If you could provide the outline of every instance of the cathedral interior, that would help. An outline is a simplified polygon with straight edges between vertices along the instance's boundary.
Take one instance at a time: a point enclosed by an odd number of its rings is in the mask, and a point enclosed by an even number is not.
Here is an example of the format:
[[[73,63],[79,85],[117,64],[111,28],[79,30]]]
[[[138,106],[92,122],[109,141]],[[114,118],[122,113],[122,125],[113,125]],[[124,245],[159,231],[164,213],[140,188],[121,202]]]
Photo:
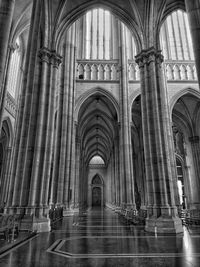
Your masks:
[[[33,266],[41,267],[64,266],[83,266],[87,267],[104,266],[159,266],[181,267],[200,266],[200,75],[200,0],[0,0],[0,267]]]

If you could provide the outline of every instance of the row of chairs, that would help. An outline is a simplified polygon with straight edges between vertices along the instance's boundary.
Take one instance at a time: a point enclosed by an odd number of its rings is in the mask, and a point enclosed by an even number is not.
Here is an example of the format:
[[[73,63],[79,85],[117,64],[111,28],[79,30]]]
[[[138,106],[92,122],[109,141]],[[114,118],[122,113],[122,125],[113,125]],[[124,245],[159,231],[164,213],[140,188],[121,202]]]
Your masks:
[[[147,210],[139,209],[141,210],[136,210],[128,209],[123,206],[121,208],[116,211],[123,222],[124,223],[138,225],[144,225],[147,215]],[[179,217],[181,218],[183,225],[191,226],[194,225],[199,226],[200,224],[200,210],[194,209],[190,210],[184,209],[180,209],[179,212]]]
[[[9,215],[1,213],[0,216],[0,238],[4,238],[2,239],[9,241],[11,237],[11,239],[17,238],[19,233],[19,222],[17,217],[13,215]]]
[[[117,212],[120,218],[124,223],[129,224],[139,225],[143,225],[145,224],[145,220],[147,216],[147,211],[142,209],[138,210],[128,209],[122,206]]]
[[[181,218],[183,225],[189,225],[187,226],[198,225],[196,226],[200,225],[200,210],[194,209],[191,210],[187,209],[183,209],[179,210],[179,217]]]
[[[50,223],[51,227],[52,227],[54,223],[63,217],[63,207],[51,207],[49,211],[49,215]]]

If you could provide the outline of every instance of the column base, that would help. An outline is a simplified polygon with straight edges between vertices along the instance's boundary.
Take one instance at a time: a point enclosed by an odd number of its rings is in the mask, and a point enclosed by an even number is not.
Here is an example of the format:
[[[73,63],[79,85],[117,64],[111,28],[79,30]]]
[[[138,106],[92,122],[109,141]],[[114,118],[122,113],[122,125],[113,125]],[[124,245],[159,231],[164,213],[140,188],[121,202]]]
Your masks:
[[[64,208],[63,213],[63,217],[73,216],[78,213],[79,213],[79,205],[78,203],[74,203],[69,206],[71,207],[66,208],[68,207]]]
[[[176,234],[183,233],[182,221],[181,220],[179,217],[167,217],[169,218],[164,217],[160,216],[162,217],[154,218],[147,218],[146,221],[145,229],[148,233],[149,232],[157,234]]]
[[[116,207],[116,205],[115,204],[107,203],[106,202],[105,207],[115,211]]]
[[[63,217],[73,216],[74,214],[79,213],[79,209],[77,208],[75,209],[69,209],[63,210]]]
[[[20,231],[41,232],[48,232],[51,230],[50,225],[49,212],[49,208],[45,206],[39,207],[32,207],[28,206],[30,207],[7,207],[5,211],[8,214],[15,215],[17,219],[18,217],[20,227],[19,228]]]
[[[40,232],[50,232],[51,229],[50,224],[50,219],[49,219],[45,217],[38,218],[34,217],[31,215],[25,215],[21,221],[20,226],[20,230],[23,231]]]
[[[33,232],[50,232],[51,230],[50,223],[50,219],[44,218],[34,218],[33,220],[33,224],[32,226]]]

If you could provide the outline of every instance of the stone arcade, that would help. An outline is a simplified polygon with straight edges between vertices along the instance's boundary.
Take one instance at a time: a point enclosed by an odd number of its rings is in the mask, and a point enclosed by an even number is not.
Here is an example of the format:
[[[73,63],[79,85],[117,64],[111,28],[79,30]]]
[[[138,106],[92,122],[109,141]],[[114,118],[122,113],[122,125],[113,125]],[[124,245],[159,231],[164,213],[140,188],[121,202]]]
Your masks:
[[[146,210],[145,228],[147,232],[154,233],[156,228],[157,233],[183,233],[183,228],[179,213],[181,209],[200,210],[200,96],[198,78],[200,79],[200,28],[200,0],[194,0],[106,0],[51,1],[47,0],[0,0],[0,121],[1,125],[0,148],[0,205],[6,214],[20,214],[24,226],[31,221],[32,229],[39,232],[50,232],[49,213],[50,207],[62,207],[65,217],[78,212],[83,214],[95,207],[108,208],[116,212]]]

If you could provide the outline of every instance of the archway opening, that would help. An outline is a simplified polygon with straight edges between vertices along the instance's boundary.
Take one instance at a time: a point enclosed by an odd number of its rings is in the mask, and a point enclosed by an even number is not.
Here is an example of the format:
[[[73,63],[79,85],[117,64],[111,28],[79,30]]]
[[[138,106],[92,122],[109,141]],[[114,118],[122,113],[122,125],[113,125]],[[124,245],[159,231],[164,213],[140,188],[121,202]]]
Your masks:
[[[183,172],[183,168],[181,160],[177,157],[176,158],[177,175],[177,179],[178,191],[180,204],[184,210],[185,209],[187,208],[187,204],[186,200],[185,191],[184,179]]]
[[[77,130],[80,138],[81,155],[80,170],[81,177],[80,178],[81,183],[80,186],[87,194],[81,194],[82,199],[81,200],[86,206],[90,205],[90,186],[92,183],[92,206],[96,203],[101,206],[103,204],[102,200],[96,198],[102,194],[102,186],[99,190],[99,186],[95,186],[94,183],[95,179],[91,180],[95,173],[99,171],[105,180],[105,188],[109,185],[111,179],[111,175],[110,171],[113,163],[111,159],[114,153],[113,147],[115,146],[115,142],[118,137],[118,119],[117,112],[115,108],[110,99],[106,96],[98,92],[90,96],[84,101],[79,110],[78,119],[78,126]]]
[[[178,192],[178,205],[181,205],[182,208],[186,208],[191,209],[196,207],[199,192],[198,185],[198,168],[199,164],[196,155],[196,148],[199,144],[199,127],[198,127],[200,119],[199,105],[199,98],[195,95],[191,93],[186,93],[177,99],[177,100],[173,107],[172,114],[173,127],[174,151],[176,155],[177,178]]]
[[[7,202],[7,194],[8,196],[7,188],[9,181],[7,173],[8,168],[9,168],[11,153],[11,149],[8,148],[11,146],[12,140],[12,135],[11,124],[9,119],[3,121],[0,136],[0,207],[4,207],[6,202]]]
[[[52,174],[51,182],[57,173],[58,175],[58,180],[64,181],[65,185],[64,190],[58,185],[59,190],[55,189],[60,193],[51,194],[50,198],[59,198],[63,199],[67,208],[73,206],[78,206],[84,209],[91,205],[91,192],[90,187],[91,183],[91,179],[96,172],[100,173],[104,180],[105,202],[120,205],[120,188],[119,183],[120,153],[119,149],[120,145],[120,127],[119,123],[120,111],[119,107],[122,101],[122,86],[121,82],[122,77],[121,66],[122,52],[127,59],[128,69],[127,78],[132,81],[139,81],[139,69],[135,61],[134,57],[136,53],[136,44],[133,35],[123,22],[110,12],[102,8],[95,8],[89,10],[72,24],[67,30],[62,32],[61,41],[59,45],[63,59],[63,63],[61,67],[61,85],[63,92],[57,92],[58,97],[56,103],[58,114],[55,131],[58,131],[58,136],[61,145],[61,141],[69,138],[64,135],[60,137],[60,129],[69,136],[73,131],[75,137],[72,145],[69,141],[63,141],[67,148],[69,152],[63,152],[66,148],[58,148],[60,153],[70,154],[66,162],[70,162],[70,157],[74,153],[75,160],[67,165],[67,175],[63,176],[65,171],[59,171],[65,163],[63,159],[59,159],[55,156],[55,161]],[[71,191],[72,189],[72,198],[63,197]],[[122,46],[127,48],[121,51]],[[69,123],[67,116],[67,112],[69,115]],[[93,160],[99,158],[99,162]],[[133,86],[134,82],[130,84]],[[75,121],[75,128],[73,124]]]
[[[102,207],[103,205],[103,186],[102,181],[98,174],[96,174],[92,180],[92,207]]]

